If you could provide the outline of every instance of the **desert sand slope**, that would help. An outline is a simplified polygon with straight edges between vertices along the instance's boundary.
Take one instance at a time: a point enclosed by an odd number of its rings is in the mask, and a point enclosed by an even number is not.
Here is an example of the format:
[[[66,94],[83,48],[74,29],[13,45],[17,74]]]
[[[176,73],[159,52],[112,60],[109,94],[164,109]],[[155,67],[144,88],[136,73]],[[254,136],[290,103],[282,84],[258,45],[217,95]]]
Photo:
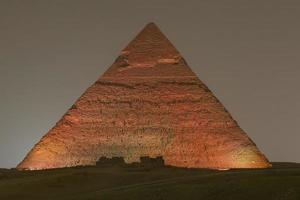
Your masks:
[[[63,199],[103,199],[107,200],[114,199],[126,199],[130,200],[139,199],[165,199],[182,199],[197,200],[201,199],[210,200],[232,200],[236,199],[251,200],[264,200],[268,199],[275,200],[300,200],[300,165],[288,163],[273,163],[275,167],[268,169],[244,169],[223,171],[192,169],[188,169],[165,167],[150,168],[144,167],[82,167],[50,170],[32,171],[0,170],[0,199],[6,200],[23,199],[21,200],[48,199],[54,199],[58,200]]]

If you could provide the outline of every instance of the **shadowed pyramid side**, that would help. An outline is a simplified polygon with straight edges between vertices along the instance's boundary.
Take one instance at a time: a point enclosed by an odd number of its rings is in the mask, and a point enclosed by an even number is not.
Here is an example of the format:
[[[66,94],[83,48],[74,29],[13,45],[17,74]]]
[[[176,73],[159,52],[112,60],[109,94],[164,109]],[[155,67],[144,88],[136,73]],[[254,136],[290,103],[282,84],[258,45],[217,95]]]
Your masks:
[[[22,162],[18,165],[17,169],[41,169],[65,167],[81,165],[94,165],[100,157],[123,157],[127,163],[139,161],[140,157],[145,156],[155,157],[162,156],[167,165],[183,167],[224,169],[225,168],[262,168],[270,166],[269,162],[212,93],[198,78],[192,71],[180,54],[170,42],[153,23],[149,23],[121,53],[114,63],[75,103],[62,118],[41,140],[28,154]]]

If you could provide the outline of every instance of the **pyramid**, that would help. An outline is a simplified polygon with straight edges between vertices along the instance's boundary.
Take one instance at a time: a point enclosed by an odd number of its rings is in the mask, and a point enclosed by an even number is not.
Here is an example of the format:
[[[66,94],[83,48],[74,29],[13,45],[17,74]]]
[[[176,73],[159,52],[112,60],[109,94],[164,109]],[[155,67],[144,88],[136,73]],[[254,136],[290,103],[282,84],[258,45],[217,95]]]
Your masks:
[[[162,33],[155,24],[149,23],[120,54],[112,65],[93,85],[89,87],[56,124],[34,147],[17,167],[19,169],[27,169],[31,170],[57,168],[85,165],[94,165],[100,157],[123,157],[126,163],[139,162],[142,156],[156,157],[162,156],[166,165],[190,168],[210,168],[217,169],[240,168],[263,168],[270,167],[270,163],[232,117],[220,102],[204,84],[197,77],[177,50]]]

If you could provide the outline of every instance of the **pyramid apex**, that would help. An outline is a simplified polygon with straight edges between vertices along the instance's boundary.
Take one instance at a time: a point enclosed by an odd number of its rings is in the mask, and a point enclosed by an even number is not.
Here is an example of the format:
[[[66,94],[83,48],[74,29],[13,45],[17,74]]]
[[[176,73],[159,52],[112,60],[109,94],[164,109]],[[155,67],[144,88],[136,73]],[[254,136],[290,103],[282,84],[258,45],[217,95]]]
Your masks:
[[[104,73],[102,77],[116,77],[139,76],[154,76],[158,77],[165,76],[195,76],[194,72],[187,66],[183,58],[178,51],[156,25],[152,21],[145,26],[127,46],[127,47],[123,49],[113,65]]]
[[[148,22],[150,23],[147,23],[145,27],[142,29],[155,28],[157,29],[160,30],[158,26],[153,22]]]
[[[150,22],[145,26],[157,26],[154,22]]]
[[[157,63],[158,60],[163,59],[171,59],[181,57],[179,52],[174,46],[167,38],[158,27],[154,22],[150,22],[142,29],[132,41],[128,44],[126,48],[123,49],[122,54],[125,53],[128,57],[128,61],[132,64],[141,64],[145,63],[146,64]]]

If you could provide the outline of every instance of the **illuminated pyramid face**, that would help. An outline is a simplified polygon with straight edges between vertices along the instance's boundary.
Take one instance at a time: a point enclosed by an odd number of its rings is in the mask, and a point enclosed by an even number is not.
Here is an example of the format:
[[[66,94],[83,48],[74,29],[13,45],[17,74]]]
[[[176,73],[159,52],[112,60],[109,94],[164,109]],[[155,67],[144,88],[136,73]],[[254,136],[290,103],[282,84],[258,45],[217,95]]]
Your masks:
[[[162,156],[166,165],[193,168],[212,168],[216,169],[239,168],[264,168],[270,166],[269,162],[212,93],[198,78],[192,71],[180,54],[170,42],[153,23],[149,23],[121,53],[112,66],[90,87],[84,93],[58,122],[40,141],[17,167],[19,169],[41,169],[67,167],[81,165],[94,165],[100,157],[123,157],[127,163],[139,161],[140,157],[145,156],[155,157]]]

